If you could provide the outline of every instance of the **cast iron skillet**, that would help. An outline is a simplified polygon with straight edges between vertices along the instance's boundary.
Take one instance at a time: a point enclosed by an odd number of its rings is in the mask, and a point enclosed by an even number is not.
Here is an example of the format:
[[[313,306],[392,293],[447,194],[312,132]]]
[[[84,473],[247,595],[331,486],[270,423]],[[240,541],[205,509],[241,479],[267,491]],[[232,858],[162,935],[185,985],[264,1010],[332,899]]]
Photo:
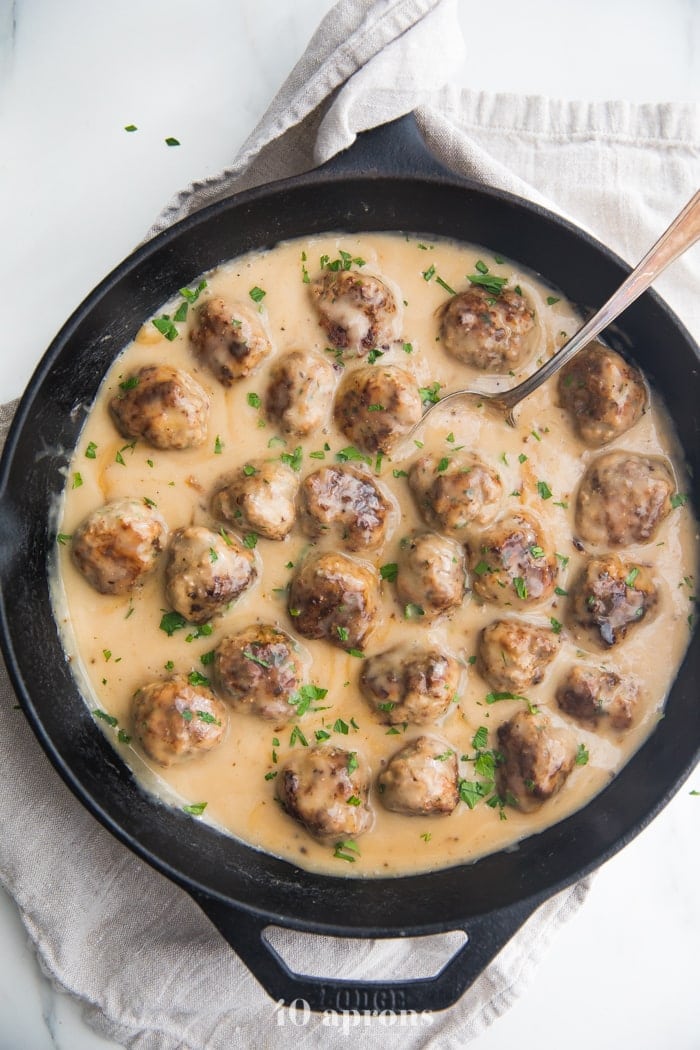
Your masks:
[[[56,539],[48,508],[63,488],[65,467],[106,369],[144,321],[178,288],[227,258],[289,238],[337,230],[403,230],[474,241],[511,257],[554,280],[567,297],[580,304],[600,305],[630,269],[592,237],[535,205],[455,176],[437,163],[427,151],[411,116],[360,137],[352,148],[320,170],[242,194],[204,209],[140,248],[101,283],[72,316],[45,354],[19,406],[0,467],[1,524],[0,567],[2,644],[10,673],[26,716],[52,763],[83,804],[130,849],[189,892],[273,997],[289,1002],[303,997],[313,1009],[443,1009],[457,999],[542,901],[602,863],[640,831],[671,797],[697,761],[700,736],[700,705],[697,700],[699,638],[696,633],[657,730],[608,788],[581,811],[520,845],[470,864],[428,874],[370,881],[311,874],[226,836],[146,795],[108,742],[80,696],[63,653],[50,605],[46,571]],[[464,930],[469,938],[441,972],[432,978],[401,982],[348,982],[293,974],[262,935],[269,924],[338,936],[391,937]],[[655,294],[648,292],[621,318],[619,337],[669,403],[695,479],[700,478],[697,432],[700,401],[697,347],[678,320]]]

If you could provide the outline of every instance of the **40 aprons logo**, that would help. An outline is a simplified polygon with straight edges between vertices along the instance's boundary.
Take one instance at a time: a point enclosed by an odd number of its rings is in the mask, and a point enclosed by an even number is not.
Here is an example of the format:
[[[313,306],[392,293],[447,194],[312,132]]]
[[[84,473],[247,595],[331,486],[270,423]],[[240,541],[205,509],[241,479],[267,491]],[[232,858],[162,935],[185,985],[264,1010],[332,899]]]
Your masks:
[[[277,1000],[275,1016],[278,1027],[292,1026],[297,1027],[305,1027],[311,1023],[312,1018],[316,1017],[322,1026],[339,1030],[346,1034],[359,1028],[375,1025],[382,1027],[413,1028],[430,1026],[433,1022],[433,1016],[430,1011],[400,1010],[385,1009],[379,1011],[351,1009],[343,1010],[327,1009],[315,1014],[306,999],[298,998],[287,1004],[282,1000]]]

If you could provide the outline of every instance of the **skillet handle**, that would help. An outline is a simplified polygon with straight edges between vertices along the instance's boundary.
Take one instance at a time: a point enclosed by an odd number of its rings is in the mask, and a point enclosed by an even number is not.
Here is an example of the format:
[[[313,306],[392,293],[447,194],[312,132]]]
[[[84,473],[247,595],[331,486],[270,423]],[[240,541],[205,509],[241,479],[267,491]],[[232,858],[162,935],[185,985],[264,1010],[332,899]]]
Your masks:
[[[393,177],[404,175],[448,179],[454,183],[457,176],[437,160],[429,150],[418,128],[414,114],[411,112],[387,123],[358,134],[353,144],[315,170],[324,174],[348,176],[356,175],[385,176]]]
[[[191,895],[269,995],[281,1005],[287,1005],[307,1016],[308,1011],[346,1013],[358,1012],[439,1011],[451,1006],[466,991],[536,909],[544,898],[531,899],[487,915],[474,918],[456,928],[463,929],[468,939],[439,972],[431,977],[393,981],[355,981],[296,974],[263,936],[270,919],[237,909],[190,890]]]

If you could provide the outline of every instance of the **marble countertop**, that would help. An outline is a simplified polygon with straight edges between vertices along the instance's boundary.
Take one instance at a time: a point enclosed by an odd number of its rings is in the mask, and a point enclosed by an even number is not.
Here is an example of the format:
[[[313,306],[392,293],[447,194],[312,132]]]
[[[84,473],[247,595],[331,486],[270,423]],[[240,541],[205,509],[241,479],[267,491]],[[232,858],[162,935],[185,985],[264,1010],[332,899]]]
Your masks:
[[[87,0],[0,0],[0,285],[3,302],[3,337],[0,347],[0,401],[19,395],[56,330],[96,282],[134,248],[170,195],[193,179],[213,174],[229,163],[303,50],[320,19],[333,6],[329,0],[219,0],[122,0],[117,4]],[[565,1041],[568,1050],[628,1046],[640,1050],[696,1050],[700,1042],[697,972],[700,964],[699,819],[700,772],[696,772],[653,824],[597,874],[588,902],[556,938],[525,996],[474,1045],[479,1050],[506,1050],[525,1035],[545,1049]],[[534,0],[530,5],[504,0],[486,14],[489,24],[511,29],[499,35],[497,52],[469,44],[473,29],[481,34],[483,6],[464,0],[460,9],[470,57],[455,79],[466,87],[575,98],[645,101],[700,100],[700,5],[694,0],[589,0],[585,7]],[[0,890],[0,1050],[102,1050],[113,1045],[84,1026],[77,1003],[54,990],[40,972],[13,902]],[[164,144],[169,135],[181,141],[176,149]],[[123,131],[131,123],[138,125],[139,135]]]

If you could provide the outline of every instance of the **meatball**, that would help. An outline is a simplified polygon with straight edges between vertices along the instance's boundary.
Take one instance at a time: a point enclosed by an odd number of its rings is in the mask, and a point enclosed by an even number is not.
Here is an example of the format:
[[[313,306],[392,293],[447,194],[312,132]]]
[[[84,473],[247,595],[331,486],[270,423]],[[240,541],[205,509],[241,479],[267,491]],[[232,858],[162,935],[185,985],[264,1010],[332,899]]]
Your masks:
[[[164,549],[168,529],[165,521],[153,506],[143,500],[126,498],[109,502],[89,515],[73,534],[72,556],[76,566],[90,585],[102,594],[124,595],[154,570],[160,552]]]
[[[481,633],[478,645],[478,670],[494,690],[520,693],[525,689],[542,681],[547,668],[558,652],[560,643],[559,636],[549,628],[510,619],[503,619],[491,623]]]
[[[400,645],[364,660],[360,677],[360,688],[363,695],[380,717],[380,721],[389,725],[406,723],[419,724],[431,723],[442,717],[457,698],[463,671],[454,657],[435,647],[420,647]]]
[[[496,515],[502,495],[502,485],[496,472],[471,453],[457,453],[442,457],[430,454],[422,457],[413,464],[409,473],[409,485],[423,517],[428,524],[457,539],[462,539],[468,530],[489,524]]]
[[[627,546],[631,544],[647,542],[654,538],[660,524],[671,511],[671,497],[675,489],[674,479],[670,466],[666,460],[623,451],[612,451],[598,457],[588,468],[582,479],[577,496],[575,523],[577,536],[582,540],[600,546]]]
[[[195,318],[189,337],[196,355],[225,387],[231,386],[235,381],[252,373],[271,351],[271,346],[258,312],[244,304],[237,302],[227,302],[222,296],[207,299],[195,312]]]
[[[352,466],[330,466],[322,468],[306,477],[300,489],[300,521],[305,532],[313,538],[332,533],[351,551],[374,550],[384,542],[394,507],[389,497],[369,473],[361,468]]]
[[[629,629],[653,612],[658,602],[658,595],[656,587],[647,568],[623,561],[614,553],[589,560],[571,592],[571,608],[573,620],[585,628],[593,629],[604,646],[610,647],[623,640]]]
[[[342,431],[353,443],[367,453],[389,453],[397,444],[421,419],[422,403],[417,382],[411,374],[395,366],[382,367],[369,365],[352,370],[345,379],[336,398],[335,407],[335,418]]]
[[[561,406],[569,413],[572,424],[582,441],[592,447],[600,447],[629,430],[643,414],[647,401],[647,394],[643,378],[638,369],[624,360],[619,354],[598,342],[593,342],[561,370],[558,387]]]
[[[554,729],[549,718],[541,712],[534,713],[522,711],[498,727],[498,749],[502,757],[502,762],[497,768],[497,784],[501,797],[524,812],[530,812],[558,792],[571,772],[575,762],[576,746],[567,731]]]
[[[506,373],[520,368],[531,358],[536,342],[537,328],[534,313],[524,296],[505,288],[498,294],[477,285],[472,286],[451,298],[441,310],[440,323],[440,338],[446,351],[462,362],[483,371]]]
[[[203,526],[190,526],[176,530],[171,539],[166,566],[166,597],[171,607],[191,623],[200,624],[224,613],[230,604],[252,585],[257,575],[257,568],[254,554],[243,546],[236,537],[222,530],[223,535]]]
[[[394,295],[384,282],[377,277],[351,270],[327,271],[310,283],[311,297],[319,316],[319,322],[326,333],[332,346],[353,351],[361,356],[374,348],[388,348],[392,341],[398,338],[398,311]]]
[[[398,557],[398,569],[396,581],[397,596],[406,608],[419,606],[423,614],[429,617],[444,613],[460,605],[464,597],[466,582],[465,560],[462,549],[455,541],[434,532],[417,533],[402,541]]]
[[[180,674],[142,686],[133,696],[132,716],[133,732],[147,756],[160,765],[166,767],[209,751],[223,741],[228,725],[228,713],[224,704],[206,686],[189,684],[188,676]]]
[[[294,471],[278,460],[253,460],[237,470],[215,493],[212,502],[212,514],[234,525],[240,529],[249,529],[270,540],[283,540],[293,527],[295,519],[295,499],[299,484],[298,476]]]
[[[621,676],[614,672],[583,665],[574,665],[556,690],[556,699],[559,707],[569,715],[584,723],[597,723],[606,716],[613,729],[624,730],[631,725],[634,712],[640,698],[640,685],[632,675]]]
[[[378,778],[378,786],[382,802],[386,809],[408,815],[438,815],[451,813],[456,807],[459,800],[457,755],[454,750],[436,737],[422,736],[412,741],[392,756],[387,765]]]
[[[146,366],[128,376],[120,385],[120,392],[110,400],[109,409],[119,431],[125,437],[142,439],[157,449],[183,449],[197,447],[206,439],[209,408],[209,398],[203,388],[186,372],[165,364]]]
[[[478,539],[467,543],[473,591],[484,600],[500,604],[528,605],[548,598],[553,591],[558,570],[556,556],[545,552],[545,540],[536,522],[525,512],[516,512],[502,517]]]
[[[302,823],[312,835],[323,842],[332,842],[357,837],[370,828],[374,819],[368,803],[369,772],[363,760],[354,752],[331,746],[317,746],[293,752],[282,767],[276,780],[276,793],[287,813]]]
[[[293,350],[271,366],[265,400],[265,410],[268,418],[278,424],[283,433],[304,436],[321,428],[329,417],[336,380],[335,370],[328,361],[315,354],[302,350]]]
[[[305,637],[325,640],[345,649],[358,649],[374,628],[378,614],[379,595],[377,574],[371,566],[358,562],[340,553],[314,552],[307,556],[293,577],[289,588],[288,609],[296,630]]]
[[[303,668],[294,640],[283,631],[269,624],[254,624],[235,635],[224,637],[216,647],[213,666],[214,683],[218,691],[237,711],[253,713],[270,720],[279,722],[286,721],[298,712],[292,701],[301,684]]]

